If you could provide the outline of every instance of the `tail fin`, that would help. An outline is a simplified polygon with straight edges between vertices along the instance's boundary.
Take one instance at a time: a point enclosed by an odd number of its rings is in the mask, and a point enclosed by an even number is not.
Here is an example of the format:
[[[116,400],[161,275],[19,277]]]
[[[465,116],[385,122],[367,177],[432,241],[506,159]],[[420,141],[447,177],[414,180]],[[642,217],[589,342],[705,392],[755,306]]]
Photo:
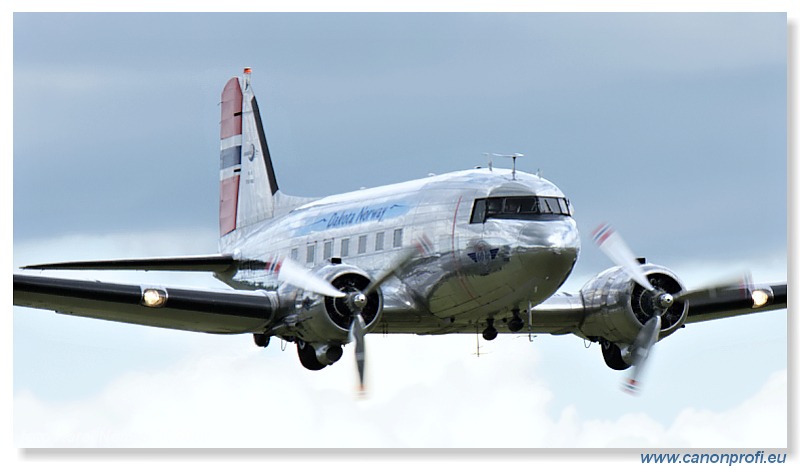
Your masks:
[[[220,238],[238,229],[266,219],[273,218],[275,210],[275,197],[278,187],[257,103],[250,84],[250,68],[245,68],[243,78],[234,77],[230,79],[223,89],[221,105],[220,186],[220,206],[219,210]]]

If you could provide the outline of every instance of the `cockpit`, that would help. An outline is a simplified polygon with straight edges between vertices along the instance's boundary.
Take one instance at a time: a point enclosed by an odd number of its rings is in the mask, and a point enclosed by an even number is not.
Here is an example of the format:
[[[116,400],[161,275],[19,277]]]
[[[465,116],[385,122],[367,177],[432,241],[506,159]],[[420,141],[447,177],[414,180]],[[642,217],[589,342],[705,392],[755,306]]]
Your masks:
[[[471,224],[483,223],[488,219],[546,220],[556,217],[572,216],[572,209],[568,199],[559,197],[525,196],[510,196],[506,197],[492,197],[475,200],[470,220]]]

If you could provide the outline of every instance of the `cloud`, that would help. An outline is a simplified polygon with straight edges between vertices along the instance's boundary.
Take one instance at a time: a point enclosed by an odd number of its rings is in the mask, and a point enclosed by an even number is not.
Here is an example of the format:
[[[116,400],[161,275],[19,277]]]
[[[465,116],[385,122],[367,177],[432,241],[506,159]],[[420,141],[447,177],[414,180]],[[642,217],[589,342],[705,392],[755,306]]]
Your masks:
[[[757,393],[736,407],[716,412],[687,406],[672,423],[664,424],[645,413],[623,413],[614,420],[583,419],[574,406],[552,410],[553,390],[536,377],[536,368],[513,341],[505,341],[494,356],[477,359],[464,356],[464,340],[437,339],[437,349],[444,353],[422,367],[422,363],[391,355],[393,351],[416,347],[419,337],[370,338],[372,356],[371,397],[359,401],[353,392],[355,374],[348,354],[338,366],[315,374],[301,369],[292,354],[265,353],[244,347],[198,354],[156,371],[125,373],[94,396],[67,402],[47,402],[24,390],[15,396],[15,442],[20,447],[327,447],[478,447],[551,448],[786,447],[787,371],[774,374]],[[416,352],[429,354],[433,348],[417,348]]]
[[[783,370],[773,374],[755,395],[736,407],[725,412],[716,413],[700,409],[688,408],[679,415],[668,431],[672,437],[685,439],[693,447],[759,447],[766,448],[787,446],[788,421],[787,406],[787,371]]]

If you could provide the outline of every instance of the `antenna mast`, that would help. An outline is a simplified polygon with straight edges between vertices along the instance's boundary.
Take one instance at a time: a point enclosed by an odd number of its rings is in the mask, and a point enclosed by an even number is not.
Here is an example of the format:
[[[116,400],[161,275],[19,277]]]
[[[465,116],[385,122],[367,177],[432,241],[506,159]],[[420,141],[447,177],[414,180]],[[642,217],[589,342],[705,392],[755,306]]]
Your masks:
[[[516,159],[525,155],[520,153],[519,153],[516,153],[508,155],[493,154],[491,155],[498,157],[511,158],[512,160],[512,179],[515,180],[516,178]]]

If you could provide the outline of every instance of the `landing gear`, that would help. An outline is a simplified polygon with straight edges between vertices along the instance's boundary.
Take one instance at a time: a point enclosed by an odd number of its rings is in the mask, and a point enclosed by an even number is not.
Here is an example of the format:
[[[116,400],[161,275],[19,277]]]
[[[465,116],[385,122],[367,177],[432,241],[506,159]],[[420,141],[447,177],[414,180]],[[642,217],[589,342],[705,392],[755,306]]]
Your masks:
[[[524,322],[518,313],[520,313],[519,309],[513,309],[512,312],[513,317],[508,323],[508,327],[511,332],[517,332],[521,330],[524,326]]]
[[[257,333],[256,333],[252,336],[254,337],[254,341],[257,346],[262,348],[266,348],[269,344],[270,340],[270,336],[269,336],[265,334]]]
[[[298,340],[297,347],[298,356],[302,365],[309,370],[315,371],[323,369],[326,365],[321,363],[318,359],[314,348],[309,344]]]
[[[627,370],[631,365],[625,362],[622,357],[620,348],[615,344],[605,339],[601,339],[600,341],[602,353],[606,364],[608,367],[614,370]]]
[[[342,357],[343,351],[340,344],[329,344],[319,343],[315,345],[297,339],[297,346],[298,356],[302,365],[307,369],[316,371],[334,363]]]
[[[487,318],[487,327],[483,330],[482,335],[485,340],[488,341],[494,340],[497,337],[498,333],[497,329],[494,326],[494,318]]]

